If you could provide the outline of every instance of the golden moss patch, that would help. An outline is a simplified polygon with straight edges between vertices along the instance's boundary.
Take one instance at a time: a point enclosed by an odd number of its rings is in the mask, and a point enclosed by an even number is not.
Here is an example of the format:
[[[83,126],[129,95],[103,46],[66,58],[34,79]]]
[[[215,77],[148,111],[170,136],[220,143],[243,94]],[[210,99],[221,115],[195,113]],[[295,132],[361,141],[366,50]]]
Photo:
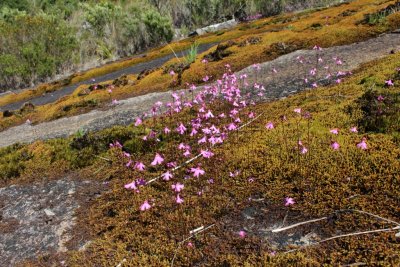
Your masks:
[[[299,94],[280,101],[258,105],[254,108],[258,114],[264,112],[262,119],[229,138],[227,143],[213,149],[216,155],[213,160],[199,160],[206,172],[205,177],[185,181],[184,204],[177,206],[169,189],[170,183],[162,181],[141,188],[139,193],[133,193],[122,186],[133,179],[132,173],[124,167],[124,160],[116,150],[110,153],[114,163],[99,179],[110,179],[111,192],[105,194],[95,202],[85,223],[90,223],[94,240],[85,251],[70,253],[69,263],[73,266],[89,264],[102,265],[109,264],[116,265],[124,259],[128,265],[170,266],[173,258],[176,266],[199,264],[205,266],[225,265],[230,266],[287,266],[292,264],[312,266],[348,264],[358,262],[374,265],[398,265],[400,261],[400,242],[390,233],[343,238],[296,252],[284,254],[287,248],[277,252],[276,256],[271,256],[271,248],[258,234],[250,231],[245,239],[241,239],[237,233],[243,227],[241,219],[230,223],[246,207],[257,206],[248,199],[256,197],[263,199],[262,206],[269,210],[269,217],[281,208],[284,216],[283,199],[288,196],[296,199],[296,204],[286,210],[290,217],[297,213],[299,219],[315,218],[334,215],[328,222],[312,226],[324,230],[326,237],[352,232],[389,227],[387,223],[362,215],[334,212],[340,210],[355,209],[367,211],[398,221],[400,212],[399,203],[400,183],[398,174],[400,149],[390,134],[377,134],[368,132],[350,133],[350,127],[355,126],[363,115],[357,103],[367,88],[358,81],[373,74],[377,74],[377,79],[383,81],[394,74],[400,58],[399,54],[365,65],[343,84]],[[193,247],[188,247],[186,242],[179,247],[177,243],[188,236],[189,231],[201,225],[208,225],[214,222],[216,226],[192,239]],[[176,158],[176,146],[181,140],[173,138],[159,148],[167,159]],[[170,119],[164,118],[161,124],[150,124],[157,129],[165,125],[172,127],[179,121],[187,121],[191,116],[186,113]],[[137,209],[145,199],[154,199],[156,205],[147,212],[141,212]],[[362,137],[367,137],[368,149],[364,151],[356,147]],[[154,155],[154,151],[136,156],[148,163]],[[299,153],[297,143],[299,138],[309,151],[303,155]],[[174,181],[181,181],[186,173],[184,169],[175,173]],[[152,168],[141,177],[153,177],[160,171]],[[311,112],[310,116],[303,117],[292,111],[296,108],[301,108],[303,113]],[[337,152],[329,147],[333,139],[341,145]],[[272,130],[265,129],[265,124],[270,121],[276,125]],[[337,137],[328,131],[333,128],[339,128],[340,133]],[[230,177],[228,172],[241,171],[236,177]],[[389,89],[394,93],[400,91],[397,86]],[[224,106],[214,106],[215,113]],[[214,185],[205,181],[213,177]],[[203,190],[203,194],[198,197],[198,190]],[[354,109],[348,113],[349,107]]]

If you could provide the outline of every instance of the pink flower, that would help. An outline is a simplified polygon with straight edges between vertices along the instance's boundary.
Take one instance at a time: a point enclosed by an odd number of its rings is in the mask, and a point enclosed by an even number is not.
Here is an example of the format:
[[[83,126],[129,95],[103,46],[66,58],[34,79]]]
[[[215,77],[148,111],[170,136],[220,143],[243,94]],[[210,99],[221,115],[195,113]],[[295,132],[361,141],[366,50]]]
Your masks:
[[[209,76],[205,76],[203,79],[204,82],[207,82],[209,80]]]
[[[295,204],[295,203],[294,199],[290,197],[286,197],[285,200],[285,206],[289,206]]]
[[[146,199],[143,204],[140,206],[140,210],[143,211],[147,210],[151,208],[151,206]]]
[[[338,135],[339,131],[339,129],[337,128],[333,128],[335,129],[331,129],[329,132],[333,134]]]
[[[140,171],[144,171],[145,167],[145,165],[141,162],[137,162],[134,167],[135,168]]]
[[[350,132],[354,133],[358,133],[358,131],[357,127],[353,126],[355,127],[351,127],[350,130]]]
[[[118,148],[122,148],[122,145],[117,141],[113,141],[115,142],[109,145],[111,147],[109,148],[114,148],[114,147]]]
[[[176,203],[178,204],[182,204],[184,202],[183,198],[181,198],[179,194],[176,196]]]
[[[302,146],[300,153],[302,154],[306,154],[308,151],[308,149],[306,147]]]
[[[238,170],[233,171],[235,172],[230,172],[229,176],[232,177],[238,176],[240,173],[240,171]]]
[[[380,102],[384,100],[386,98],[381,95],[380,94],[377,98],[378,101]]]
[[[198,143],[199,144],[208,142],[207,141],[207,137],[205,136],[199,140]]]
[[[210,129],[206,127],[207,128],[203,128],[202,131],[204,134],[211,134],[211,130]]]
[[[385,83],[386,86],[394,86],[394,84],[392,80],[390,79],[388,80],[386,80]]]
[[[176,75],[175,74],[174,70],[172,70],[168,73],[172,76]]]
[[[208,60],[204,58],[201,62],[204,64],[207,64],[208,62]]]
[[[168,162],[167,165],[168,168],[175,168],[177,165],[177,163],[175,162]]]
[[[192,242],[188,242],[187,246],[191,248],[192,246],[193,248],[193,243]]]
[[[119,101],[115,99],[112,100],[112,105],[118,105],[119,103]]]
[[[137,118],[134,125],[137,126],[141,125],[142,123],[142,119],[141,118]]]
[[[246,236],[246,232],[242,230],[240,232],[239,230],[239,235],[242,239],[243,238]]]
[[[152,165],[154,166],[157,165],[161,164],[164,160],[159,153],[156,153],[155,157],[151,164]]]
[[[274,126],[272,122],[268,122],[265,127],[265,128],[269,130],[274,129]]]
[[[330,145],[333,150],[337,150],[341,147],[340,146],[336,141],[334,142],[332,142],[331,145]]]
[[[230,131],[236,130],[237,128],[237,126],[233,123],[231,123],[229,124],[227,129]]]
[[[193,128],[190,134],[190,136],[194,136],[199,132],[194,128]]]
[[[294,109],[294,112],[300,114],[301,112],[301,108],[298,108]]]
[[[161,175],[163,178],[163,180],[168,181],[173,177],[173,176],[170,171],[168,171],[166,172]]]
[[[190,170],[193,174],[193,176],[198,178],[200,175],[204,175],[205,173],[206,172],[199,167],[195,168],[191,168]]]
[[[167,134],[168,134],[172,131],[167,127],[164,128],[164,133]]]
[[[319,51],[323,50],[322,49],[320,46],[316,45],[313,47],[313,50]]]
[[[131,181],[133,182],[124,185],[124,188],[130,190],[128,189],[137,190],[136,184],[135,181]]]
[[[200,154],[205,158],[210,158],[215,154],[210,151],[206,150],[205,150],[201,150]]]
[[[179,183],[174,184],[171,186],[172,188],[175,192],[179,192],[183,190],[184,189],[184,185],[178,182]]]
[[[367,148],[366,139],[367,138],[363,137],[361,142],[357,144],[357,147],[363,150],[366,150]]]
[[[253,69],[257,71],[259,71],[261,68],[260,64],[253,64]]]
[[[184,135],[184,132],[188,129],[181,123],[180,123],[176,130],[178,133],[182,135],[183,133]]]
[[[186,145],[184,143],[180,143],[178,146],[179,151],[180,150],[182,150],[186,149]]]
[[[214,116],[211,111],[210,109],[204,116],[206,119],[213,118],[214,118]]]

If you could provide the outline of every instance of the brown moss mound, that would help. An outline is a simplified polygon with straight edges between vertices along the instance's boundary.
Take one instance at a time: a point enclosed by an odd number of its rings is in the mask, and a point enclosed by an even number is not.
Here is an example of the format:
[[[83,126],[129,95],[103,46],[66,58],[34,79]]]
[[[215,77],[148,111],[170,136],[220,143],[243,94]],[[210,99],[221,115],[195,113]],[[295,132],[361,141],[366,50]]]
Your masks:
[[[211,62],[219,61],[231,55],[233,52],[227,49],[237,44],[236,42],[230,41],[229,42],[223,43],[218,45],[215,51],[212,52],[204,56],[203,58],[209,60],[207,61]]]
[[[252,36],[247,38],[243,41],[238,44],[238,47],[244,47],[248,45],[253,45],[258,44],[262,42],[262,38],[258,36]]]
[[[272,45],[263,52],[269,57],[272,58],[287,54],[292,52],[307,47],[305,46],[307,45],[302,42],[298,41],[291,41],[286,43],[284,42],[279,42],[271,44]]]
[[[3,117],[5,118],[10,117],[14,115],[14,112],[12,111],[7,110],[3,111]]]
[[[137,78],[138,81],[144,78],[150,74],[156,71],[157,69],[158,71],[158,68],[154,68],[152,69],[146,69],[140,72]]]

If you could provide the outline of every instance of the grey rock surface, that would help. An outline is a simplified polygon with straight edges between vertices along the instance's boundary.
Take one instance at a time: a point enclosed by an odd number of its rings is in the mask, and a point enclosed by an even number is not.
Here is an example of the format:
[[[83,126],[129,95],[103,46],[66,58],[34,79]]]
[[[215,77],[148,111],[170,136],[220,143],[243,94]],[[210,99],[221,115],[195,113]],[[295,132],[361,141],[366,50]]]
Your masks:
[[[207,33],[215,32],[220,30],[233,28],[234,27],[238,24],[236,20],[234,19],[233,19],[220,23],[214,24],[209,26],[197,29],[192,33],[191,32],[190,36],[199,35],[203,35]]]
[[[25,259],[36,258],[40,253],[53,252],[63,252],[67,251],[66,242],[70,240],[71,236],[71,230],[75,224],[75,211],[83,202],[92,199],[95,193],[88,193],[88,188],[98,187],[93,185],[94,182],[73,180],[69,177],[65,177],[59,180],[33,184],[23,185],[12,185],[0,189],[0,266],[13,266],[18,262]]]
[[[311,50],[299,50],[270,61],[260,64],[260,69],[257,73],[252,65],[236,73],[238,75],[247,74],[249,83],[256,82],[265,86],[267,90],[267,96],[263,99],[257,99],[265,101],[282,98],[308,88],[311,84],[305,84],[303,79],[308,71],[316,64],[317,54],[324,60],[324,64],[332,65],[333,57],[339,57],[343,65],[332,67],[331,72],[333,73],[338,70],[349,71],[356,69],[361,64],[389,55],[392,50],[400,51],[400,34],[383,34],[375,38],[362,42],[341,46],[326,48],[318,52]],[[149,110],[156,101],[171,101],[171,91],[139,96],[120,101],[118,105],[106,110],[95,110],[85,114],[56,120],[32,126],[27,124],[10,128],[0,133],[0,147],[8,146],[17,142],[30,142],[52,138],[65,137],[75,133],[80,129],[94,131],[117,125],[126,125],[133,122],[136,117]],[[327,74],[319,72],[315,77],[320,85],[330,83],[323,77]],[[297,58],[302,57],[312,60],[299,65]],[[278,72],[273,72],[274,67]]]

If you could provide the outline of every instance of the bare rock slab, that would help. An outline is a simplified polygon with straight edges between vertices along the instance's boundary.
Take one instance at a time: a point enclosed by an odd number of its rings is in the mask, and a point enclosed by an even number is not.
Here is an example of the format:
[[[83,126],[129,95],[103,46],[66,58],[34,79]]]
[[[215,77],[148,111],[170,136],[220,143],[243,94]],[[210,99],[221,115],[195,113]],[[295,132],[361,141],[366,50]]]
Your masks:
[[[66,243],[72,238],[72,228],[74,227],[76,219],[75,211],[86,201],[90,200],[100,194],[100,191],[88,193],[86,188],[94,188],[93,182],[74,180],[69,177],[64,177],[63,179],[41,183],[30,184],[26,185],[12,185],[0,189],[0,266],[13,266],[20,261],[28,259],[34,259],[40,254],[48,252],[63,252],[67,251]]]

